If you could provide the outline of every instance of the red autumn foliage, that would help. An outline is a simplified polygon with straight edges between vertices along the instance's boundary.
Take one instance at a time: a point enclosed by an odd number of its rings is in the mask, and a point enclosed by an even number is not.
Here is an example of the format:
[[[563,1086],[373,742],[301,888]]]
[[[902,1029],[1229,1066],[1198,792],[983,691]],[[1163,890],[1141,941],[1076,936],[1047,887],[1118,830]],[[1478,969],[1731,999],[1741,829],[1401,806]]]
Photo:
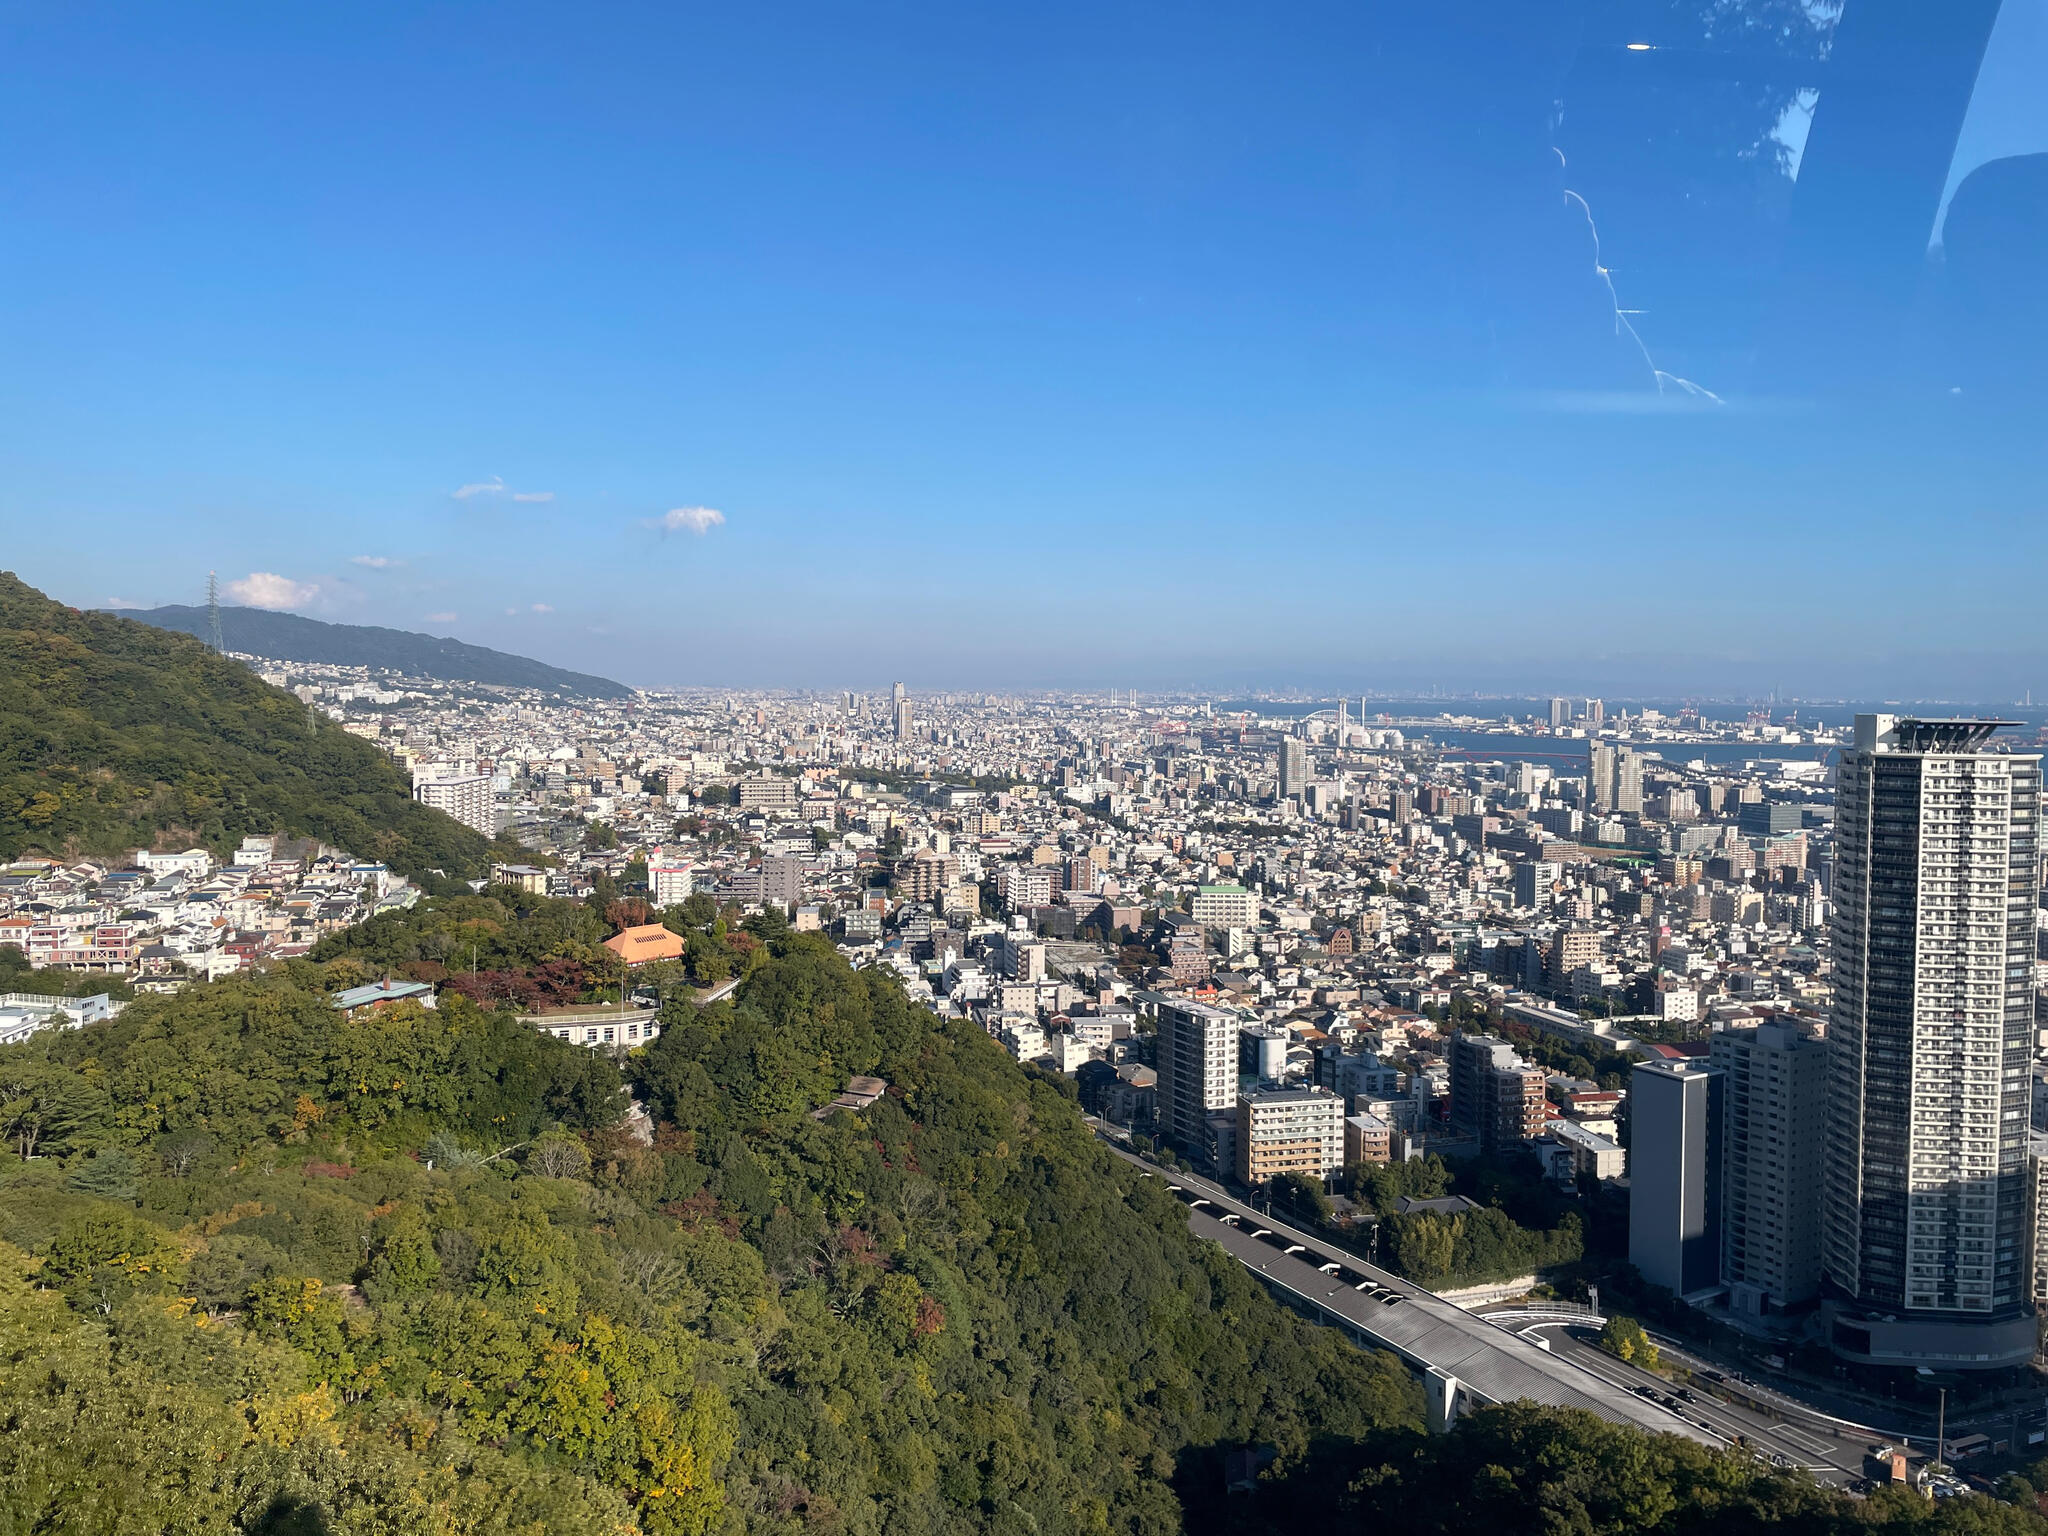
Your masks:
[[[864,1229],[843,1223],[837,1230],[836,1239],[840,1255],[844,1261],[858,1268],[873,1268],[882,1266],[885,1258],[872,1235]]]
[[[530,967],[458,973],[446,983],[447,989],[468,997],[486,1007],[509,1001],[530,1010],[564,1006],[577,1002],[590,986],[590,974],[580,962],[559,956]]]
[[[714,1225],[729,1239],[738,1239],[742,1225],[737,1217],[722,1211],[718,1201],[708,1190],[701,1190],[684,1201],[665,1202],[659,1209],[689,1232],[702,1231],[708,1225]]]
[[[652,910],[644,899],[637,897],[625,897],[610,902],[605,909],[605,918],[616,933],[630,927],[644,926],[653,921]]]

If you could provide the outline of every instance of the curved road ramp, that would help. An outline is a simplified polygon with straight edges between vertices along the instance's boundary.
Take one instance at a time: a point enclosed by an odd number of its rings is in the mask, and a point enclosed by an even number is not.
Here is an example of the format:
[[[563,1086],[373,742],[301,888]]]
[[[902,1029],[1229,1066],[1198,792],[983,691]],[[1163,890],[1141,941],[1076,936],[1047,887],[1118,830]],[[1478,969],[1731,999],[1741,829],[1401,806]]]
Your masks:
[[[1727,1442],[1651,1401],[1557,1357],[1533,1342],[1237,1201],[1207,1180],[1152,1166],[1119,1151],[1151,1176],[1163,1178],[1189,1207],[1190,1228],[1196,1235],[1215,1241],[1297,1310],[1345,1331],[1359,1346],[1391,1350],[1420,1375],[1426,1388],[1430,1428],[1446,1430],[1466,1407],[1527,1399],[1544,1405],[1585,1409],[1611,1421],[1653,1432],[1675,1434],[1718,1447]]]

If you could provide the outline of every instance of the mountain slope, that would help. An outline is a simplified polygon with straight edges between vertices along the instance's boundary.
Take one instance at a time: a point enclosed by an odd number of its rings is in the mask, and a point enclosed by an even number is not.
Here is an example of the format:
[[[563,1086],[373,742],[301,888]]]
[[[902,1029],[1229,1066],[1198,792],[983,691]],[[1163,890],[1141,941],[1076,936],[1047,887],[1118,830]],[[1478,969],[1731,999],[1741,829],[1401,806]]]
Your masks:
[[[246,607],[223,607],[220,611],[223,643],[229,650],[281,661],[379,668],[432,679],[534,689],[601,699],[632,698],[632,689],[608,679],[564,670],[527,658],[457,641],[389,628],[328,623],[291,614]],[[126,612],[123,616],[163,629],[205,638],[210,630],[205,607],[175,605]]]
[[[0,1367],[53,1331],[121,1339],[189,1308],[212,1358],[181,1360],[147,1335],[128,1347],[198,1412],[239,1398],[276,1420],[293,1381],[352,1463],[440,1457],[465,1444],[488,1488],[548,1474],[572,1524],[519,1523],[517,1533],[603,1529],[585,1514],[624,1499],[649,1536],[1169,1536],[1220,1494],[1223,1450],[1251,1440],[1297,1460],[1318,1444],[1420,1423],[1422,1396],[1391,1355],[1366,1353],[1278,1307],[1220,1248],[1197,1242],[1165,1184],[1118,1163],[1096,1142],[1064,1083],[1022,1069],[979,1027],[929,1016],[881,969],[853,972],[825,941],[755,922],[752,972],[733,999],[704,1010],[671,995],[662,1036],[633,1064],[654,1134],[633,1135],[612,1063],[445,990],[434,1013],[403,1005],[363,1020],[342,1020],[325,999],[361,962],[305,963],[134,1003],[115,1021],[0,1049],[0,1083],[74,1108],[32,1161],[0,1160]],[[74,1372],[80,1407],[26,1419],[60,1443],[0,1436],[0,1507],[59,1510],[93,1496],[92,1462],[127,1448],[106,1430],[158,1405],[114,1412],[128,1380]],[[148,1529],[498,1532],[501,1527],[392,1518],[381,1478],[312,1484],[302,1526],[231,1525],[199,1490],[150,1512]],[[33,1251],[71,1318],[10,1319],[7,1244]],[[479,929],[555,923],[558,905],[453,902]],[[0,1421],[57,1397],[43,1372],[0,1368]],[[868,1111],[810,1118],[851,1074],[874,1072],[890,1087]],[[154,1485],[183,1473],[182,1435],[162,1434]],[[230,1471],[263,1487],[263,1466]]]
[[[382,753],[194,639],[107,614],[79,612],[52,601],[9,573],[0,572],[0,858],[38,852],[54,856],[110,854],[163,841],[227,851],[244,835],[281,832],[315,837],[424,881],[435,868],[452,877],[481,877],[491,858],[490,840],[414,800],[404,773]]]

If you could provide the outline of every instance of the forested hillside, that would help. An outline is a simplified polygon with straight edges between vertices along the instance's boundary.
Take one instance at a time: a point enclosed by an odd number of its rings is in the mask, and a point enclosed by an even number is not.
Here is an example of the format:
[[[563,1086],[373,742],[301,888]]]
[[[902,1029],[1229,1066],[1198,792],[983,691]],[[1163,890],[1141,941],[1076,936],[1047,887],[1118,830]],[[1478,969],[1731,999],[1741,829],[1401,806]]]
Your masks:
[[[1521,1403],[1478,1409],[1447,1436],[1423,1436],[1407,1430],[1377,1432],[1356,1441],[1325,1440],[1303,1458],[1271,1470],[1256,1493],[1210,1520],[1195,1516],[1190,1529],[1248,1536],[1295,1536],[1307,1529],[1339,1536],[1565,1536],[1718,1536],[1762,1532],[1793,1536],[2039,1536],[2048,1527],[2023,1488],[2026,1504],[1981,1497],[1933,1501],[1903,1488],[1884,1488],[1863,1499],[1823,1488],[1805,1477],[1759,1472],[1753,1464],[1679,1438],[1645,1436],[1577,1410],[1549,1410]]]
[[[651,1121],[631,1116],[617,1066],[444,989],[436,1012],[408,1004],[345,1021],[323,991],[362,967],[354,954],[136,1001],[119,1019],[0,1052],[0,1531],[327,1533],[1040,1533],[1338,1529],[1678,1532],[1963,1527],[1956,1507],[1851,1501],[1732,1458],[1536,1409],[1484,1414],[1448,1440],[1421,1435],[1419,1392],[1401,1369],[1281,1310],[1215,1247],[1194,1242],[1177,1201],[1095,1143],[1062,1081],[1025,1072],[978,1029],[933,1019],[879,972],[854,972],[816,936],[751,935],[741,991],[708,1010],[671,997],[663,1036],[628,1066]],[[433,947],[453,924],[521,920],[457,902],[376,940]],[[1222,1497],[1223,1452],[1252,1443],[1278,1452],[1258,1494]],[[856,1072],[882,1075],[889,1091],[867,1111],[811,1117]],[[2042,1532],[2033,1514],[1985,1504],[1968,1529]],[[581,942],[571,924],[540,945]]]
[[[314,964],[139,1001],[111,1025],[42,1036],[0,1054],[0,1103],[13,1150],[0,1200],[7,1252],[0,1359],[0,1488],[25,1529],[160,1530],[176,1508],[190,1529],[606,1530],[628,1509],[645,1531],[1171,1531],[1215,1487],[1221,1446],[1259,1439],[1301,1455],[1314,1439],[1415,1422],[1420,1399],[1400,1369],[1278,1309],[1215,1250],[1197,1248],[1168,1192],[1108,1160],[1057,1083],[1028,1076],[979,1031],[938,1024],[879,975],[854,973],[818,939],[778,939],[732,1004],[669,1003],[670,1030],[633,1066],[659,1122],[649,1146],[622,1129],[615,1067],[455,996],[348,1023],[326,1006]],[[809,1116],[855,1072],[879,1072],[892,1091],[863,1115]],[[324,1523],[262,1527],[273,1507]],[[98,1494],[97,1467],[127,1468]]]
[[[362,980],[385,974],[446,985],[489,1007],[508,1000],[531,1008],[616,998],[621,965],[602,942],[622,927],[653,922],[664,923],[686,941],[682,960],[652,962],[635,968],[634,987],[663,995],[747,975],[771,958],[770,944],[789,935],[788,921],[772,906],[733,927],[709,896],[698,894],[668,909],[656,909],[637,896],[612,900],[601,913],[595,904],[538,896],[500,885],[476,895],[445,896],[386,913],[321,939],[310,958],[329,965],[329,975]]]
[[[480,877],[491,861],[491,841],[413,799],[404,773],[382,753],[194,639],[110,615],[81,612],[53,602],[8,573],[0,573],[0,856],[109,854],[162,843],[229,851],[244,835],[278,833],[316,837],[361,857],[380,859],[413,879]]]
[[[446,638],[376,626],[337,624],[264,609],[231,606],[220,609],[223,644],[229,650],[270,659],[383,669],[416,677],[530,689],[599,699],[629,699],[634,690],[609,679],[565,670],[532,659]],[[145,624],[200,637],[209,634],[210,620],[206,607],[175,605],[132,611],[127,615]]]

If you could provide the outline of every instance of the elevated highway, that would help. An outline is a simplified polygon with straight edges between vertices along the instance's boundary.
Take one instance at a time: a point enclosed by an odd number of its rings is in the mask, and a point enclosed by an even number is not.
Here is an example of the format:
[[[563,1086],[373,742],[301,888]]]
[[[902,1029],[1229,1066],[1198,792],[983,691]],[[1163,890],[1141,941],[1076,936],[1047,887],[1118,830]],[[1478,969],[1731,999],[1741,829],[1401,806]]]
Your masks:
[[[1728,1443],[1724,1437],[1665,1408],[1652,1398],[1553,1353],[1535,1340],[1466,1311],[1345,1251],[1244,1204],[1210,1181],[1147,1163],[1111,1143],[1112,1152],[1167,1183],[1187,1205],[1190,1231],[1219,1245],[1287,1304],[1321,1322],[1340,1328],[1360,1346],[1392,1351],[1423,1378],[1432,1430],[1446,1429],[1466,1407],[1526,1399],[1549,1406],[1579,1408],[1649,1432],[1674,1434],[1717,1447]]]

